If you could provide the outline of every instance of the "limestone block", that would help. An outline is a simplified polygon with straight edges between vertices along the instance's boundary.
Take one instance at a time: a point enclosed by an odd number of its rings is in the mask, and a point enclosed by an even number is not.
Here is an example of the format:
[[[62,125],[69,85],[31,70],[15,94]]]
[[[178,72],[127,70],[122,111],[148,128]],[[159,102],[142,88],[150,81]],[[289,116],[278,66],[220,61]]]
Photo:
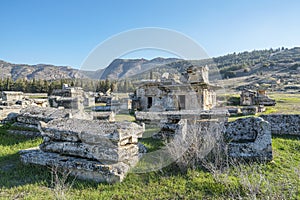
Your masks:
[[[226,129],[225,137],[228,143],[228,150],[229,156],[236,158],[257,159],[263,161],[267,161],[272,160],[272,146],[271,131],[271,127],[269,123],[261,118],[250,117],[248,118],[244,118],[228,123]]]
[[[71,110],[65,109],[60,109],[45,107],[39,107],[33,106],[35,107],[28,107],[21,110],[19,116],[17,117],[17,121],[20,122],[28,124],[37,125],[38,125],[40,121],[46,122],[46,123],[54,119],[65,118],[70,118],[87,119],[91,120],[92,118],[93,117],[84,112],[77,110],[69,109]]]
[[[129,122],[117,122],[113,123],[104,121],[92,120],[70,119],[61,119],[57,120],[53,120],[46,124],[41,124],[42,135],[50,138],[55,140],[70,141],[76,142],[80,141],[86,144],[94,145],[109,141],[118,145],[124,145],[130,143],[137,143],[137,138],[141,137],[144,131],[143,127],[135,123]]]
[[[139,151],[138,150],[138,146],[134,144],[131,144],[124,146],[119,147],[109,142],[108,140],[106,144],[101,143],[100,145],[91,145],[82,143],[70,142],[55,142],[51,141],[49,142],[45,142],[40,145],[40,150],[47,152],[60,153],[58,154],[64,155],[80,157],[84,158],[97,160],[103,163],[110,163],[123,162],[128,163],[133,157],[138,155]]]
[[[87,159],[60,155],[55,153],[45,152],[41,151],[37,149],[33,149],[29,150],[20,152],[21,154],[21,161],[25,164],[35,164],[50,167],[56,167],[60,169],[69,170],[71,173],[73,175],[79,179],[88,180],[92,180],[98,182],[103,182],[112,183],[121,182],[130,169],[130,166],[124,163],[120,162],[113,164],[104,164],[100,162]]]

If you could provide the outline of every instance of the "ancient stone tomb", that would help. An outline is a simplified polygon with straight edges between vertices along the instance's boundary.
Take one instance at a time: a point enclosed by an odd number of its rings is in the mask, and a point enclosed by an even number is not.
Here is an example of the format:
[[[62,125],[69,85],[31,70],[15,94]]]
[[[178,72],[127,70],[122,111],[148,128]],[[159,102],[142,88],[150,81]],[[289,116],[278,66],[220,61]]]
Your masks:
[[[144,131],[143,127],[131,122],[105,122],[97,120],[67,119],[56,119],[47,123],[41,122],[39,126],[43,137],[43,143],[36,149],[26,150],[21,152],[21,161],[26,164],[36,164],[45,166],[56,167],[63,169],[68,170],[79,179],[93,180],[99,182],[105,182],[112,183],[122,181],[128,171],[137,163],[139,154],[138,139]]]

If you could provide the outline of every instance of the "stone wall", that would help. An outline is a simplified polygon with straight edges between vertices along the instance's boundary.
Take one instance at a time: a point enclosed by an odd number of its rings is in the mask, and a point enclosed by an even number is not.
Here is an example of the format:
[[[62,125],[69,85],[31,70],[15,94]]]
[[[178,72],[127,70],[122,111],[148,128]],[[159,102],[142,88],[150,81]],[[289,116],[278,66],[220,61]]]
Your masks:
[[[287,135],[300,135],[300,115],[294,114],[296,115],[290,114],[271,114],[269,115],[261,115],[260,117],[267,121],[271,124],[271,130],[272,134]]]
[[[69,170],[79,178],[84,179],[110,183],[122,181],[129,170],[133,166],[137,163],[139,156],[138,138],[143,136],[144,128],[132,122],[120,122],[112,123],[95,120],[69,119],[58,119],[53,120],[48,123],[40,123],[43,138],[43,142],[38,149],[24,152],[21,156],[22,162],[47,166],[54,166]]]

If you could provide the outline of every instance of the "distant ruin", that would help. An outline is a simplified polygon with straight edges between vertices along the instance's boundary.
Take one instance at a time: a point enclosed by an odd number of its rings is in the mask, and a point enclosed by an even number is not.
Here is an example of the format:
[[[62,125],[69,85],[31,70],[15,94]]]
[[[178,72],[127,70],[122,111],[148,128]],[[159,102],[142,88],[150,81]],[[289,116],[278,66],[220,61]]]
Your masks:
[[[50,96],[48,98],[50,106],[51,107],[57,108],[59,107],[63,107],[67,109],[74,109],[83,110],[85,106],[86,107],[90,107],[95,106],[95,97],[93,97],[93,95],[83,91],[84,90],[80,87],[69,87],[69,86],[65,84],[62,89],[58,89],[54,90]]]
[[[241,92],[240,99],[240,105],[243,106],[263,105],[266,106],[273,106],[276,104],[275,100],[272,99],[267,96],[267,94],[266,90],[259,90],[255,91],[249,90],[244,90]]]
[[[209,83],[208,76],[208,67],[200,67],[190,66],[185,73],[183,73],[181,77],[177,77],[173,75],[168,74],[164,74],[161,80],[147,80],[143,81],[139,84],[137,89],[135,93],[132,97],[132,109],[139,111],[165,111],[188,110],[210,110],[216,106],[216,90],[221,88],[220,87]]]

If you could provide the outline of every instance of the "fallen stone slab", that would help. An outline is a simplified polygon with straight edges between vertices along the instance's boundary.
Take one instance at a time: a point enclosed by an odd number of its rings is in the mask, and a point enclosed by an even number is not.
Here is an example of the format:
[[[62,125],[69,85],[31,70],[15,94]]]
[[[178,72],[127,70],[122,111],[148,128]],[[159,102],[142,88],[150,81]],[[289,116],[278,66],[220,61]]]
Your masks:
[[[93,118],[92,116],[82,111],[77,110],[73,109],[61,109],[45,107],[41,107],[31,106],[33,107],[28,107],[21,110],[20,113],[17,118],[17,121],[23,123],[35,125],[38,125],[40,121],[46,122],[46,123],[54,119],[65,118],[72,118],[85,119],[92,120]]]
[[[60,155],[55,153],[45,152],[38,149],[31,149],[29,150],[21,151],[20,153],[21,161],[25,164],[33,164],[45,166],[50,167],[57,167],[57,168],[70,171],[72,175],[79,179],[88,180],[92,180],[98,182],[103,182],[112,183],[121,182],[129,171],[130,170],[130,166],[124,163],[120,162],[113,164],[104,164],[98,161],[94,161],[87,159]]]
[[[136,139],[141,137],[144,131],[144,127],[132,122],[113,122],[115,123],[105,121],[93,120],[71,119],[56,119],[58,120],[53,120],[48,123],[41,123],[40,126],[42,133],[42,135],[47,137],[51,140],[68,141],[76,142],[80,141],[83,143],[93,145],[102,144],[110,141],[118,146],[129,144],[136,144],[138,139]]]
[[[79,157],[96,160],[100,161],[102,163],[108,164],[119,162],[130,163],[133,158],[138,156],[139,150],[138,146],[134,144],[130,144],[125,146],[121,146],[119,147],[114,145],[108,141],[104,146],[103,144],[97,145],[91,145],[82,143],[70,142],[56,142],[50,141],[52,142],[45,142],[40,145],[40,149],[45,152],[60,153],[58,154],[69,156],[74,156]]]

